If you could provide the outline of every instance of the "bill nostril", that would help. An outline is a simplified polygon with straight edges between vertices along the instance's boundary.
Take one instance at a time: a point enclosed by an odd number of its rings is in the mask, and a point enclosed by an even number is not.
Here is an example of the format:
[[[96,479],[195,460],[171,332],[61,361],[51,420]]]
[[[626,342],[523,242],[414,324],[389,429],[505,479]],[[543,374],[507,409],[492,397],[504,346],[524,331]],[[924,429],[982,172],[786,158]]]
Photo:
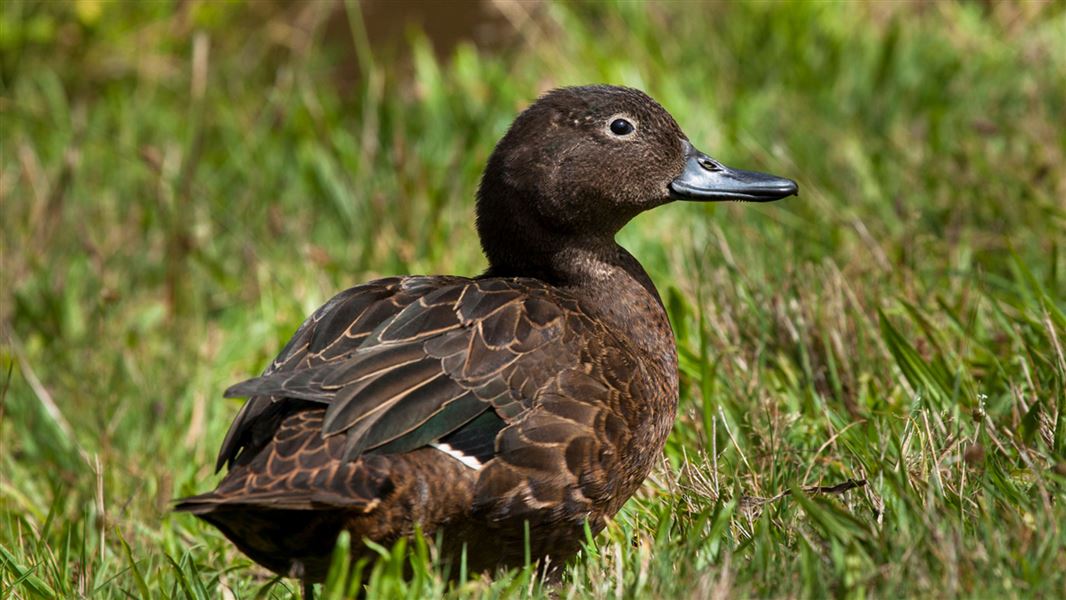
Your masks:
[[[698,158],[698,162],[702,168],[708,171],[717,172],[722,170],[722,166],[708,157],[702,156]]]

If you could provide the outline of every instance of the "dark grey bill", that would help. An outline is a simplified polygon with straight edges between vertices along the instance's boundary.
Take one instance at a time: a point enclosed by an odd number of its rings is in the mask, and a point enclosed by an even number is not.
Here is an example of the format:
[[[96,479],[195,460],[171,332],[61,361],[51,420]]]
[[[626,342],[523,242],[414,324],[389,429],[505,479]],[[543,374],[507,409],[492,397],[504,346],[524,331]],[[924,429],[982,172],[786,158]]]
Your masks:
[[[771,201],[798,194],[798,185],[792,180],[768,174],[731,168],[724,165],[694,148],[689,142],[685,139],[686,163],[684,172],[669,184],[671,196],[677,199],[701,201],[714,201],[731,200],[761,202]]]

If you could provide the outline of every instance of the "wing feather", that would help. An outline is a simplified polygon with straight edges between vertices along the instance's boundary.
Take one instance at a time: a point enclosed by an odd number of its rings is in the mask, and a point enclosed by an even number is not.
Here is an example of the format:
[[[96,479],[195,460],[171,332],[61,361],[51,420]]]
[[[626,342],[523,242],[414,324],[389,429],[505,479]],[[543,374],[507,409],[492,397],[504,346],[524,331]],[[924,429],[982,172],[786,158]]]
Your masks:
[[[325,436],[344,434],[344,458],[351,461],[365,452],[405,452],[439,440],[492,410],[503,424],[516,422],[532,405],[534,394],[558,374],[560,364],[572,367],[580,360],[577,352],[566,344],[564,312],[545,284],[531,280],[436,278],[414,277],[383,280],[343,292],[309,318],[263,376],[239,383],[226,391],[226,396],[250,396],[233,424],[218,463],[233,462],[244,447],[255,445],[251,433],[309,402],[327,405],[320,433]],[[495,440],[463,441],[481,449]],[[498,428],[478,427],[475,431],[494,436]]]
[[[345,431],[350,428],[363,418],[417,393],[419,389],[437,378],[443,378],[438,361],[429,360],[417,361],[388,372],[381,376],[365,379],[340,389],[333,401],[328,407],[323,425],[323,434],[329,436]]]

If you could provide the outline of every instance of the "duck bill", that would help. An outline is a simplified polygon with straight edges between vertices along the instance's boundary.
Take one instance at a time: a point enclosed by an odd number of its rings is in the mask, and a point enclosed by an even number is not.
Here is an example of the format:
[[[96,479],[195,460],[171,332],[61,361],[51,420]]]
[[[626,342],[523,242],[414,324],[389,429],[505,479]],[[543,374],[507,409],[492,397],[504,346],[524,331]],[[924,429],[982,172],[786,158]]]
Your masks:
[[[767,202],[798,194],[798,184],[792,180],[763,173],[730,168],[694,148],[689,142],[685,139],[686,164],[683,173],[669,184],[671,196],[675,199],[698,201],[736,201]]]

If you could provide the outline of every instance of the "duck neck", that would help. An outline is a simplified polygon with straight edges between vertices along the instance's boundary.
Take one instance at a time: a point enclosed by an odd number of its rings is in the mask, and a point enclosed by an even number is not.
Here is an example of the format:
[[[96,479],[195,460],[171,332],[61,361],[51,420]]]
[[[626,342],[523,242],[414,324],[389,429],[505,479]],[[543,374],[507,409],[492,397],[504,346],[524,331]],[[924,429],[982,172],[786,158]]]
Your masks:
[[[579,298],[587,309],[623,336],[656,365],[676,377],[677,362],[675,342],[662,300],[652,281],[640,263],[627,251],[611,239],[601,240],[592,239],[555,245],[555,250],[537,256],[526,254],[526,259],[534,259],[517,268],[493,264],[485,276],[514,276],[535,277],[562,289]]]

